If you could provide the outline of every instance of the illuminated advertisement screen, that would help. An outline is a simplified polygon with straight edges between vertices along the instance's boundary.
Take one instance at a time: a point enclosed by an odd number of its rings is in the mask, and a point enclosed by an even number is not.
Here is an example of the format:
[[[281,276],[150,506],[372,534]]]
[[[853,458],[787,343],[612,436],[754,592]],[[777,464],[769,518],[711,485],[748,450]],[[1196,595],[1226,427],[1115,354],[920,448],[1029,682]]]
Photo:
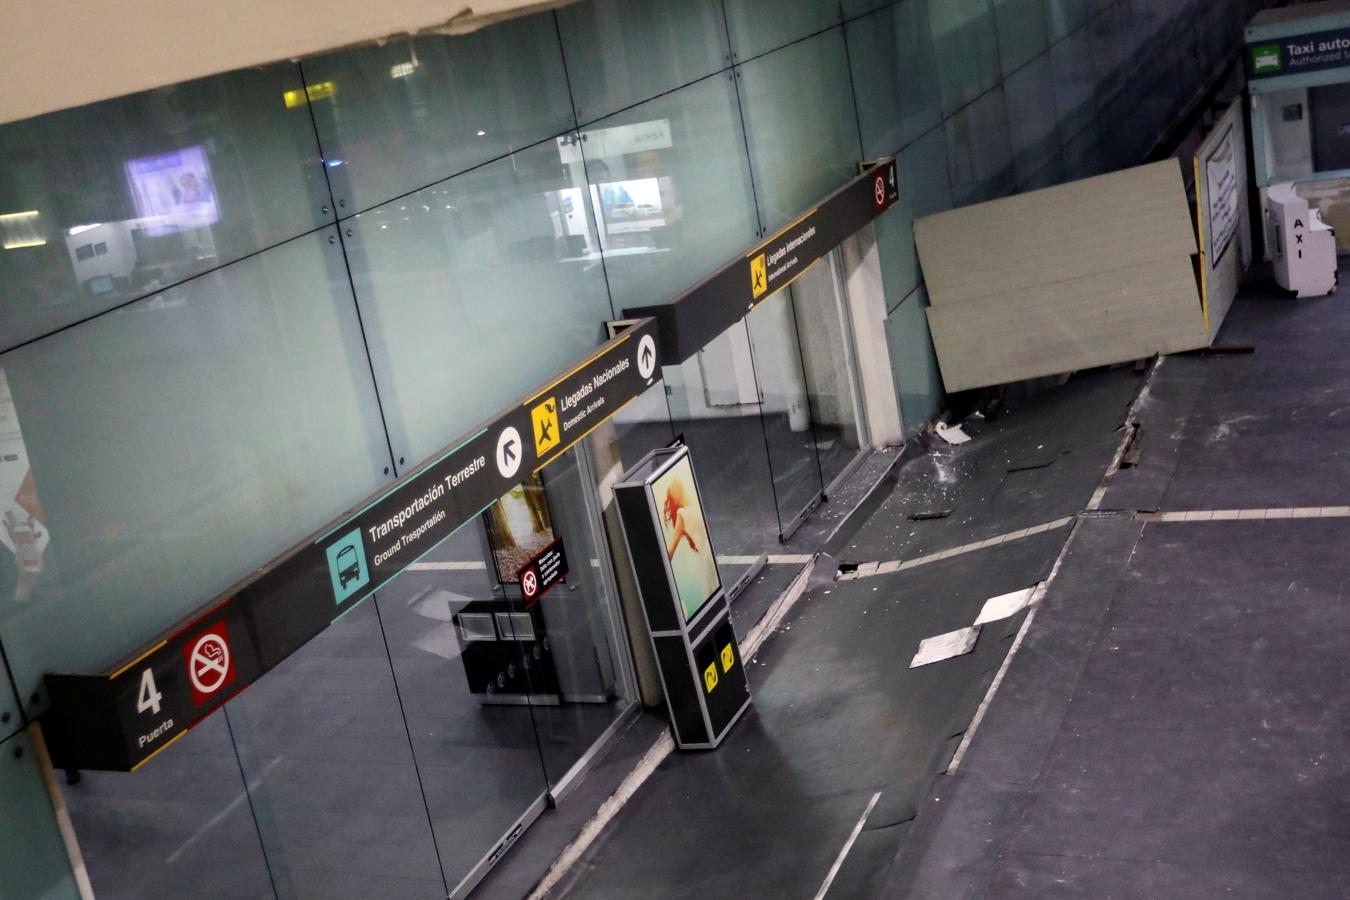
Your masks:
[[[689,459],[687,454],[651,483],[651,489],[657,506],[670,567],[686,622],[692,619],[720,588],[719,576]]]
[[[149,236],[159,236],[210,225],[218,221],[219,216],[209,162],[203,148],[199,145],[162,154],[126,161],[125,166],[128,185],[136,206],[138,215],[143,220],[142,231]]]
[[[541,476],[537,473],[511,490],[485,511],[490,544],[499,582],[505,584],[518,583],[517,572],[556,538]]]

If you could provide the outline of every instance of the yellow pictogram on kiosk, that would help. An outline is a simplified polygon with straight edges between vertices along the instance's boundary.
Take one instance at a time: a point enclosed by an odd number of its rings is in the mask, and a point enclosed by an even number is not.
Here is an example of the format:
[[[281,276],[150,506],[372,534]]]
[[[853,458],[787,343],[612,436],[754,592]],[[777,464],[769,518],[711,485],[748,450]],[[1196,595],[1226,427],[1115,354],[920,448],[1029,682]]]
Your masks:
[[[764,294],[767,289],[767,267],[765,254],[761,254],[751,259],[750,269],[752,285],[752,299],[757,299]]]
[[[732,645],[729,642],[722,650],[720,655],[722,668],[723,673],[729,672],[734,664],[735,658]]]
[[[536,454],[541,457],[550,450],[559,444],[561,439],[556,400],[552,396],[532,409],[531,413]]]
[[[703,674],[706,692],[711,693],[718,683],[718,676],[716,662],[710,664],[705,670]]]

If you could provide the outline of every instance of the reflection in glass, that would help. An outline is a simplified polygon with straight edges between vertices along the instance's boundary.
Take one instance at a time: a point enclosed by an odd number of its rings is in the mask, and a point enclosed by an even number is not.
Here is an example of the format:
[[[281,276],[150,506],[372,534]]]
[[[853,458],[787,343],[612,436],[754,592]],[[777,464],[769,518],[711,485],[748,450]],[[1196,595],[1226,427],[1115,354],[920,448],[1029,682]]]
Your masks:
[[[593,0],[565,5],[556,14],[576,113],[581,121],[590,121],[710,75],[730,63],[723,12],[719,0]]]
[[[798,0],[792,3],[782,3],[777,0],[724,0],[732,50],[737,61],[745,61],[780,47],[791,42],[838,24],[840,20],[839,0]]]
[[[769,297],[754,308],[745,320],[751,344],[753,364],[761,401],[760,410],[773,479],[780,535],[785,539],[795,528],[800,518],[822,494],[823,486],[816,450],[809,395],[799,347],[796,317],[789,288]]]
[[[466,35],[406,38],[332,53],[302,62],[308,84],[332,84],[332,91],[310,101],[340,215],[351,215],[551,137],[573,127],[572,109],[556,30],[551,15],[514,18]]]
[[[744,64],[740,69],[742,101],[752,166],[763,228],[772,231],[801,215],[814,203],[855,176],[861,155],[854,104],[839,101],[851,93],[850,76],[842,29],[833,29]]]
[[[49,535],[29,587],[0,598],[0,623],[17,686],[25,698],[38,689],[43,671],[97,671],[206,601],[379,486],[389,457],[339,247],[331,230],[306,236],[3,355],[13,414],[21,423],[35,499],[12,513],[19,523]]]
[[[707,79],[598,122],[583,132],[577,159],[584,153],[610,288],[617,309],[669,301],[756,238],[756,220],[749,170],[731,75]]]
[[[445,891],[400,700],[375,603],[365,602],[349,612],[229,703],[227,713],[249,788],[249,799],[279,898],[378,896],[396,885],[399,896],[435,898]]]
[[[523,394],[601,342],[603,322],[612,317],[590,203],[583,202],[585,181],[575,134],[535,146],[361,214],[348,221],[347,252],[395,456],[411,466],[445,446],[496,411],[509,398]]]
[[[178,896],[190,885],[193,896],[211,900],[273,897],[272,880],[249,803],[246,787],[224,713],[204,720],[146,766],[133,773],[80,772],[73,784],[62,778],[62,792],[96,897],[117,900]]]
[[[286,106],[285,94],[301,86],[299,70],[291,63],[233,72],[2,125],[0,135],[0,286],[0,351],[122,303],[145,296],[298,235],[333,219],[308,108]]]

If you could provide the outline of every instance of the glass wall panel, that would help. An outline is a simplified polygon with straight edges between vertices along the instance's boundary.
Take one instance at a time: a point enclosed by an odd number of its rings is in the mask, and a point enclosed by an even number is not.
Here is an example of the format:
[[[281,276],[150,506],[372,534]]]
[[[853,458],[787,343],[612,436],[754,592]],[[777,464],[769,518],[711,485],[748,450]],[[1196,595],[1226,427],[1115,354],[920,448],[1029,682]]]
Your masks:
[[[846,20],[858,17],[891,4],[895,0],[841,0],[841,8],[843,15]]]
[[[398,692],[375,603],[366,602],[353,609],[230,702],[226,710],[248,786],[250,802],[280,899],[387,896],[437,898],[446,893]],[[489,851],[500,833],[481,836],[474,848],[479,856]],[[498,810],[486,805],[474,811],[486,826]],[[542,784],[536,757],[533,773],[536,793]],[[505,827],[520,813],[513,808]]]
[[[728,73],[704,80],[595,123],[581,132],[592,206],[598,219],[609,287],[616,309],[669,301],[731,257],[755,242],[757,225],[753,191],[733,76]]]
[[[204,271],[238,259],[333,220],[322,169],[296,66],[287,64],[233,72],[0,126],[0,313],[0,351],[122,303],[157,292]]]
[[[1101,174],[1105,169],[1100,147],[1097,126],[1094,121],[1065,143],[1063,152],[1066,180],[1075,180]]]
[[[850,101],[850,79],[842,29],[831,30],[740,66],[743,109],[762,224],[768,232],[789,223],[822,197],[856,175],[860,154],[856,116]]]
[[[778,544],[778,519],[764,428],[759,414],[760,398],[747,324],[741,320],[681,365],[662,367],[672,428],[691,448],[699,476],[711,539],[719,555],[719,568],[724,586],[730,590],[758,555],[767,553]]]
[[[941,378],[930,335],[925,310],[928,305],[926,291],[922,286],[888,314],[886,326],[893,368],[899,394],[902,417],[907,437],[917,433],[937,411],[944,395]]]
[[[1099,108],[1103,107],[1113,99],[1124,87],[1122,32],[1120,9],[1118,5],[1114,5],[1101,12],[1092,20],[1088,29],[1091,41],[1091,52],[1096,83],[1096,95]]]
[[[719,0],[590,0],[565,6],[556,12],[576,115],[581,122],[588,122],[717,72],[731,63],[724,16]]]
[[[1046,18],[1049,38],[1052,44],[1079,28],[1087,22],[1090,12],[1091,0],[1046,0]]]
[[[1004,82],[1003,90],[1016,179],[1021,184],[1029,183],[1047,165],[1060,149],[1052,66],[1050,55],[1043,54],[1016,72]]]
[[[568,130],[574,123],[565,72],[553,17],[538,15],[513,19],[467,35],[409,38],[330,54],[303,62],[305,78],[316,95],[312,106],[340,215],[350,215]]]
[[[897,161],[899,184],[899,203],[875,220],[876,240],[881,257],[883,282],[887,304],[892,306],[911,293],[921,280],[918,258],[913,238],[913,222],[918,218],[951,208],[953,201],[949,180],[945,141],[942,129],[934,129],[900,152]]]
[[[1045,0],[991,0],[995,18],[1001,67],[1004,77],[1008,77],[1028,62],[1045,51],[1048,47]]]
[[[134,773],[82,771],[77,781],[62,788],[95,895],[102,900],[135,900],[139,898],[181,896],[189,886],[191,895],[212,900],[273,897],[272,880],[260,840],[225,713],[211,716]]]
[[[22,699],[37,691],[43,671],[95,671],[138,646],[380,485],[390,461],[335,229],[330,227],[0,356],[31,465],[30,497],[51,537],[40,558],[36,580],[23,595],[0,598],[0,629]]]
[[[846,24],[845,32],[865,158],[874,158],[895,153],[938,124],[941,114],[936,72],[928,26],[927,0],[902,0],[898,3]]]
[[[523,640],[516,641],[511,616],[522,611],[518,593],[509,597],[498,578],[483,519],[476,519],[463,527],[377,595],[376,600],[421,781],[447,883],[453,890],[548,790],[532,716],[526,704],[530,686]]]
[[[724,0],[732,52],[736,61],[745,61],[801,38],[840,23],[840,9],[838,0],[801,0],[791,3],[783,3],[778,0]]]
[[[612,318],[577,138],[572,134],[528,149],[363,213],[346,223],[346,246],[395,456],[404,468],[415,465],[601,342],[604,321]]]
[[[760,401],[760,412],[773,480],[780,536],[789,534],[809,505],[821,496],[824,488],[817,455],[806,376],[802,363],[793,299],[789,289],[779,291],[756,306],[746,319]]]
[[[941,102],[945,115],[952,115],[996,83],[1000,73],[997,37],[988,0],[943,0],[929,3],[929,18],[934,56],[936,61]]]
[[[1001,88],[994,88],[944,122],[943,128],[947,141],[947,151],[954,201],[957,207],[1006,195],[1011,189],[1014,181],[1007,117]]]
[[[1091,40],[1088,30],[1082,28],[1051,48],[1051,63],[1059,131],[1066,144],[1095,119],[1097,110]]]
[[[43,900],[78,900],[80,894],[70,870],[70,864],[47,792],[31,732],[26,731],[0,741],[0,822],[5,823],[4,839],[0,841],[0,882],[6,898],[39,898]]]

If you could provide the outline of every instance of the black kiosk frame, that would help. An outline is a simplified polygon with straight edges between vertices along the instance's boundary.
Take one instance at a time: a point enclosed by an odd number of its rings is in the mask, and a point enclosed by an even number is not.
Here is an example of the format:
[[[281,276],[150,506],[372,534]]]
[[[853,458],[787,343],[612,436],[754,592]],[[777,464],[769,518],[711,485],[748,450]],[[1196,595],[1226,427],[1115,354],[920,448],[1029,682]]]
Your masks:
[[[716,559],[702,514],[701,502],[688,446],[657,449],[633,466],[613,489],[669,711],[676,744],[681,749],[715,749],[752,702],[742,658],[730,617],[728,602],[717,572]],[[674,557],[681,552],[680,570],[677,574]]]

